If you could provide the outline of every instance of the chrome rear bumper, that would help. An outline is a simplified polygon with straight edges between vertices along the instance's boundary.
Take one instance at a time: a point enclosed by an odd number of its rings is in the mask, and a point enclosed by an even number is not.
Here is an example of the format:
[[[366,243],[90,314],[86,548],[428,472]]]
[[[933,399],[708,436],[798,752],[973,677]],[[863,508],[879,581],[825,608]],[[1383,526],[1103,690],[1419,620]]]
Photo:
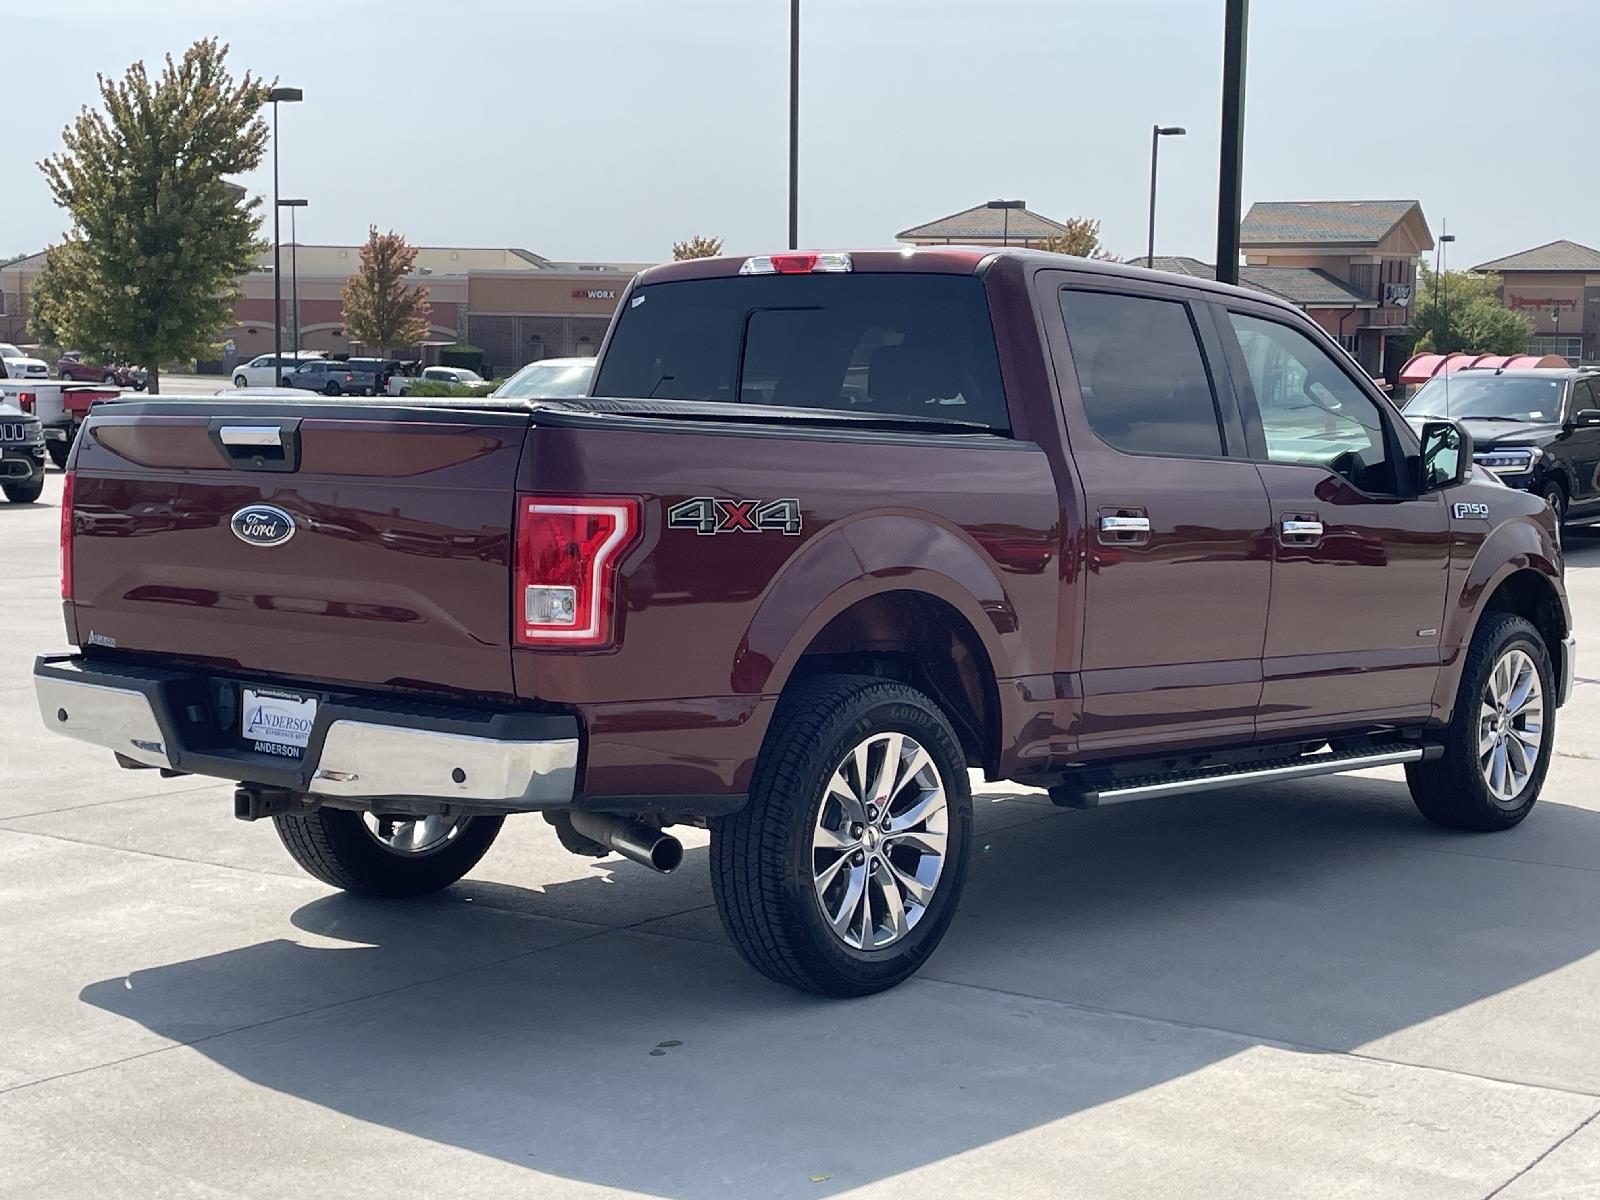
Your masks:
[[[134,764],[286,789],[303,794],[350,799],[404,798],[469,805],[508,812],[563,808],[573,804],[580,742],[575,718],[553,714],[441,709],[433,705],[370,704],[345,695],[323,698],[302,760],[287,760],[243,750],[211,713],[211,680],[201,675],[94,662],[66,655],[41,657],[35,664],[36,695],[44,725],[62,735],[111,750]]]

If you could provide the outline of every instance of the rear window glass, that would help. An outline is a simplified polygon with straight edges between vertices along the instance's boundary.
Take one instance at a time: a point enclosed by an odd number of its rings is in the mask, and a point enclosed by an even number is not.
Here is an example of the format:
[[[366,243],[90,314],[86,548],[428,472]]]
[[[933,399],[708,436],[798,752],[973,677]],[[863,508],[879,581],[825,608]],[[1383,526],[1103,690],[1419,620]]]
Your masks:
[[[591,393],[597,396],[679,399],[927,417],[975,422],[999,430],[1009,426],[983,284],[975,277],[904,274],[821,274],[724,278],[654,284],[635,291],[612,336]]]

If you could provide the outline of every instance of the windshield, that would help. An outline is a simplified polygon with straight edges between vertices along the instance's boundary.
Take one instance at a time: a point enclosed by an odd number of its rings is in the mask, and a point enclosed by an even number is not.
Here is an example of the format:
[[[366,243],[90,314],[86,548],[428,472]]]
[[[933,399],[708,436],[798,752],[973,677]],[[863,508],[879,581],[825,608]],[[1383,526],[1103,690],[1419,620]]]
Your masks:
[[[8,358],[19,357],[24,357],[19,348],[12,344],[6,343],[0,343],[0,357]]]
[[[565,397],[586,395],[594,369],[593,360],[584,363],[572,364],[552,364],[537,362],[528,365],[521,369],[496,391],[495,396],[501,398]]]
[[[995,345],[982,283],[970,276],[899,273],[745,276],[662,283],[636,289],[617,322],[593,389],[598,396],[663,398],[844,411],[868,416],[893,414],[972,422],[998,429],[1009,428]]]
[[[1414,416],[1436,416],[1456,418],[1498,418],[1523,422],[1554,423],[1559,421],[1566,380],[1562,377],[1549,378],[1460,372],[1448,380],[1448,410],[1445,378],[1430,379],[1405,405],[1404,413]]]

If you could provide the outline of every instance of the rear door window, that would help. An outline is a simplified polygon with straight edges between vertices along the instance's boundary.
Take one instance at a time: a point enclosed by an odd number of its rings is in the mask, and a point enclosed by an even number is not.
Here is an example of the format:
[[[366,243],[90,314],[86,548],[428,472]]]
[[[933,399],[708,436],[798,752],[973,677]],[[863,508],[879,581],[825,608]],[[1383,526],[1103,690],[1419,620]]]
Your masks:
[[[999,431],[1010,428],[982,281],[974,277],[899,273],[760,276],[670,282],[637,288],[619,319],[592,390],[595,396],[665,398],[924,417],[974,422]]]
[[[1188,306],[1181,301],[1062,288],[1060,301],[1086,417],[1095,434],[1114,447],[1132,454],[1213,457],[1224,455],[1222,424],[1211,381]]]

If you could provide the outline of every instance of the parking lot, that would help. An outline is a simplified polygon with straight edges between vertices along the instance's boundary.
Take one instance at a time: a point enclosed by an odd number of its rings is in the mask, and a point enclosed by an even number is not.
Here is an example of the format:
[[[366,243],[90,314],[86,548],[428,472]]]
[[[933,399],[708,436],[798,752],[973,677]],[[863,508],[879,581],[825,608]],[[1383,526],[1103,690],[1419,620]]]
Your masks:
[[[711,908],[704,835],[688,830],[684,868],[664,879],[624,860],[570,857],[539,818],[515,819],[469,880],[431,901],[378,903],[344,897],[300,874],[267,824],[234,821],[227,784],[118,769],[104,754],[45,734],[28,677],[34,654],[63,647],[57,588],[58,473],[36,506],[0,505],[0,700],[0,931],[0,1196],[657,1196],[679,1198],[820,1196],[1600,1197],[1600,632],[1600,532],[1568,531],[1569,576],[1580,646],[1577,695],[1563,713],[1544,803],[1521,828],[1495,836],[1447,834],[1415,814],[1397,769],[1078,812],[1055,809],[1044,794],[988,785],[978,794],[979,850],[961,911],[944,946],[912,982],[874,999],[832,1003],[771,986],[736,959]]]

